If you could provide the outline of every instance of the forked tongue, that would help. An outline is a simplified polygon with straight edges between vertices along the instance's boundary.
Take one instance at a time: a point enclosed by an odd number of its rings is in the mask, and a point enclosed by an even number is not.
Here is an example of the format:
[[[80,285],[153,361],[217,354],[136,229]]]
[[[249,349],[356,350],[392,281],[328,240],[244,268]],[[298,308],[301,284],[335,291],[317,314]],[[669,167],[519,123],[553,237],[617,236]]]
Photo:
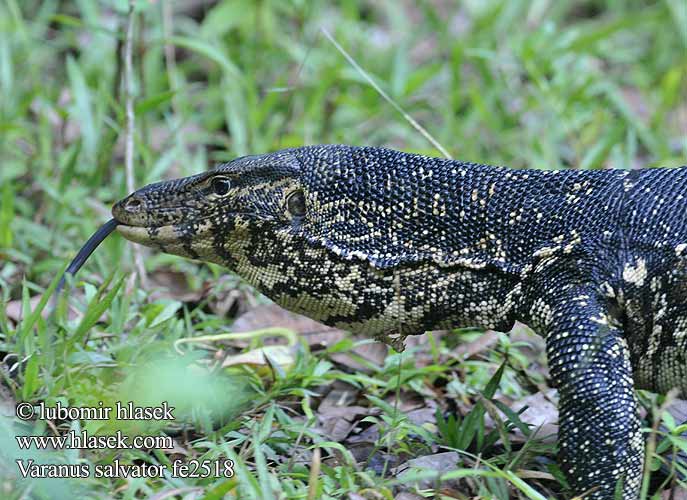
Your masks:
[[[111,234],[119,223],[116,219],[110,219],[95,232],[86,242],[66,269],[55,290],[55,295],[59,294],[63,287],[65,282],[65,278],[66,274],[74,275],[84,264],[90,256],[106,237]]]

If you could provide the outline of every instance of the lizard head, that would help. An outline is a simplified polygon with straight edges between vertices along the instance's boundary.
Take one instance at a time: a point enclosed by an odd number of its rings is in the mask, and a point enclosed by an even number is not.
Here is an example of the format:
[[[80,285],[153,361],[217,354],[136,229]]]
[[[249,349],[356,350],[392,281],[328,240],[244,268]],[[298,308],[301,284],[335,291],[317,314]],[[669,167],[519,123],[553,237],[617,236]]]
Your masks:
[[[423,232],[408,227],[403,240],[398,237],[404,224],[416,224],[424,202],[413,183],[398,176],[399,168],[421,169],[430,159],[388,150],[325,145],[289,149],[263,155],[242,157],[202,174],[149,185],[115,204],[113,214],[118,223],[117,230],[127,239],[165,252],[220,264],[234,271],[278,304],[326,323],[374,333],[397,329],[400,304],[396,272],[399,266],[416,257],[408,248],[394,247],[415,238],[422,238]],[[434,199],[428,199],[428,213]],[[403,199],[412,196],[404,205]]]
[[[119,224],[117,229],[127,239],[165,252],[216,263],[235,269],[239,247],[245,247],[256,239],[271,239],[276,237],[275,231],[288,232],[305,214],[305,193],[299,181],[301,168],[293,154],[287,150],[266,155],[242,157],[208,172],[184,178],[151,184],[136,191],[114,205],[112,212]]]

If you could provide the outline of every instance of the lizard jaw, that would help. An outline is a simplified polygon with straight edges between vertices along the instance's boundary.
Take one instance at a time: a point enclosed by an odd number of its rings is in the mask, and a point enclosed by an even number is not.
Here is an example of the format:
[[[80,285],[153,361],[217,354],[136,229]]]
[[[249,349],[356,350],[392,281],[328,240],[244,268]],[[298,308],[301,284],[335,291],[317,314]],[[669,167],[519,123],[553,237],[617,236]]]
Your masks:
[[[128,240],[147,246],[156,246],[160,244],[164,245],[178,241],[178,236],[173,225],[153,227],[126,225],[120,223],[117,227],[117,231]]]
[[[168,253],[193,258],[198,258],[197,252],[206,246],[205,242],[211,239],[211,224],[196,226],[192,234],[188,234],[189,228],[182,225],[148,226],[134,226],[122,224],[117,226],[117,231],[127,240]]]
[[[219,260],[213,252],[213,226],[209,220],[205,223],[190,227],[186,225],[140,226],[121,224],[117,225],[117,231],[127,240],[167,253],[193,259],[198,259],[225,265],[225,261]]]

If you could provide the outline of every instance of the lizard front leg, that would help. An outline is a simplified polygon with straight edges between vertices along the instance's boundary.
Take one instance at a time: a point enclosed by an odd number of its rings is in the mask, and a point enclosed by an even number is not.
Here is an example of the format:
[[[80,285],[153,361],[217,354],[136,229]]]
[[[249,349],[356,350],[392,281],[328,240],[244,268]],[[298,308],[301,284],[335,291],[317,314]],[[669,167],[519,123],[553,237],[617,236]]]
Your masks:
[[[560,417],[559,451],[563,470],[577,496],[593,490],[586,498],[614,500],[616,488],[620,488],[623,499],[629,500],[638,498],[641,481],[644,453],[644,441],[641,432],[628,349],[619,327],[613,324],[593,286],[575,286],[566,290],[551,309],[546,334],[547,353],[551,374],[560,394]]]

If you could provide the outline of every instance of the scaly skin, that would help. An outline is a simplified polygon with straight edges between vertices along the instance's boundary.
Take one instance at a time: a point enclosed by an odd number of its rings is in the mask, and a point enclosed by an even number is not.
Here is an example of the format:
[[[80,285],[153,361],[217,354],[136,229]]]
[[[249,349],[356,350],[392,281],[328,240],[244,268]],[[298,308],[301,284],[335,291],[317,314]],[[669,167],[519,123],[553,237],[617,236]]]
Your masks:
[[[474,326],[508,331],[517,319],[545,336],[551,374],[560,393],[560,463],[577,495],[596,488],[589,498],[611,499],[619,481],[626,500],[638,497],[644,449],[634,387],[664,392],[674,387],[687,394],[687,287],[685,279],[687,252],[687,168],[626,171],[555,171],[515,170],[418,156],[380,148],[329,145],[295,148],[265,155],[240,158],[207,173],[145,187],[116,204],[113,210],[121,234],[131,240],[166,252],[225,265],[283,307],[340,328],[371,334],[398,347],[404,336],[438,328]]]

